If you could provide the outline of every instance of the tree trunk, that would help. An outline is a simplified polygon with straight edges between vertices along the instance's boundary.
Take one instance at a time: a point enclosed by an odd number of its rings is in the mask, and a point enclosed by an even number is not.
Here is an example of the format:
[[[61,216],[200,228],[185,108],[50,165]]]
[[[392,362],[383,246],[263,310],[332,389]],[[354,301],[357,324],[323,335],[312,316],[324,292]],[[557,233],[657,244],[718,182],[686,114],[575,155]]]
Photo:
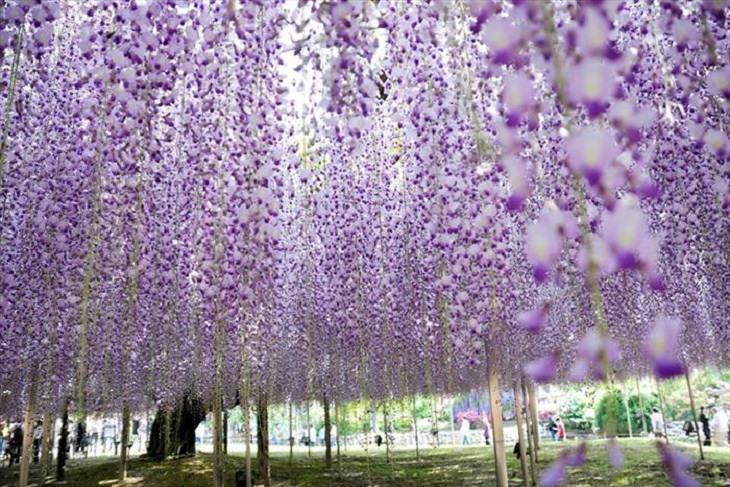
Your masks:
[[[49,413],[45,413],[43,419],[43,428],[41,444],[41,460],[39,476],[39,485],[45,485],[46,479],[49,474],[50,467],[52,464],[51,453],[53,448],[54,416]]]
[[[258,398],[257,413],[257,431],[259,474],[264,487],[270,487],[269,443],[268,426],[268,404],[266,394],[262,393]]]
[[[121,444],[119,474],[119,480],[121,484],[125,481],[127,476],[128,460],[130,429],[130,412],[129,407],[125,401],[123,405],[122,418],[122,425]]]
[[[56,471],[56,480],[61,482],[65,477],[65,466],[67,458],[68,450],[69,422],[69,412],[70,400],[66,398],[62,415],[62,422],[59,439],[58,447]]]
[[[524,431],[523,427],[522,402],[522,396],[519,381],[516,381],[514,385],[514,399],[515,415],[517,426],[519,447],[520,463],[521,471],[523,478],[523,486],[528,487],[529,483],[526,456],[526,451],[527,451]]]
[[[497,487],[507,487],[508,481],[505,448],[505,443],[502,418],[502,413],[501,390],[499,384],[498,370],[492,365],[488,365],[488,385],[493,427],[492,429],[493,447],[495,461],[496,483]]]
[[[332,465],[331,431],[330,403],[325,392],[323,396],[324,418],[324,430],[325,452],[325,463],[327,469],[331,469]]]
[[[163,460],[170,455],[177,456],[187,456],[195,454],[195,431],[198,426],[206,417],[206,411],[199,399],[187,394],[178,401],[172,415],[169,410],[159,409],[156,414],[151,427],[149,437],[148,456],[158,460]]]

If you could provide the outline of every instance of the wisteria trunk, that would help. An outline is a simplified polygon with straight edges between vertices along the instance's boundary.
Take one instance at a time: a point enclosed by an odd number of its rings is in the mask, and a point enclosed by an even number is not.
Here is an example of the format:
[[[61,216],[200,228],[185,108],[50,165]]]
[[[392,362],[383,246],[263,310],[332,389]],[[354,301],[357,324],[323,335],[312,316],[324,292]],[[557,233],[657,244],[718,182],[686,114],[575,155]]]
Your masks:
[[[518,380],[514,385],[514,399],[515,415],[517,426],[519,449],[521,471],[523,478],[523,486],[528,487],[529,483],[528,473],[526,459],[526,452],[527,450],[525,440],[524,425],[523,427],[522,399],[521,388]]]
[[[488,385],[493,427],[492,429],[493,447],[495,462],[496,486],[500,487],[507,487],[508,482],[503,425],[502,406],[498,373],[497,368],[490,363],[488,366]]]
[[[325,452],[325,462],[327,470],[332,468],[331,428],[330,403],[326,394],[324,394],[323,397],[324,419],[324,430]]]
[[[266,487],[270,487],[269,443],[268,432],[268,399],[265,392],[258,397],[257,414],[257,432],[258,450],[257,454],[258,458],[260,482]]]

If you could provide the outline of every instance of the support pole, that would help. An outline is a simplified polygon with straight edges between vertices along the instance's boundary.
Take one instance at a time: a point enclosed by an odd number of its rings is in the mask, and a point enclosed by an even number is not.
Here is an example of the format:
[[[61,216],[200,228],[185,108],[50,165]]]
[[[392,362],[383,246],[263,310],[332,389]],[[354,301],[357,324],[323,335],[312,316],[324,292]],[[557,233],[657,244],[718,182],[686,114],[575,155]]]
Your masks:
[[[515,381],[514,386],[514,400],[515,416],[517,425],[519,448],[520,464],[524,487],[528,487],[529,483],[526,458],[526,447],[525,436],[523,428],[522,403],[522,398],[521,389],[519,381]]]
[[[122,419],[121,450],[120,458],[119,477],[120,483],[124,483],[127,477],[128,459],[128,453],[129,449],[128,447],[130,431],[130,411],[126,400],[123,404]]]
[[[33,437],[33,433],[35,418],[36,401],[37,391],[37,376],[33,377],[24,414],[22,451],[20,470],[19,487],[28,487],[30,469],[30,464],[32,455]]]
[[[223,406],[223,416],[222,439],[222,444],[223,454],[226,455],[228,454],[228,411]]]
[[[326,392],[323,395],[324,421],[324,431],[325,453],[325,465],[327,469],[331,469],[332,465],[331,429],[330,404]]]
[[[689,395],[690,400],[690,404],[692,412],[695,429],[697,435],[697,439],[700,455],[700,459],[705,460],[702,442],[698,422],[693,394],[690,377],[688,368],[685,372],[685,376]]]
[[[533,448],[531,452],[535,462],[539,462],[539,430],[537,408],[536,392],[533,385],[529,382],[525,385],[525,390],[527,394],[526,400],[530,418],[530,427],[528,433],[532,440]]]
[[[386,464],[390,464],[390,445],[388,425],[388,421],[387,402],[384,402],[383,405],[384,427],[384,432],[386,447]]]
[[[635,380],[636,382],[637,392],[639,400],[639,405],[641,413],[642,429],[643,434],[647,436],[648,432],[646,421],[646,411],[644,405],[643,397],[641,391],[639,378],[637,376]]]
[[[335,402],[335,421],[336,433],[335,437],[336,445],[336,457],[339,469],[340,461],[340,433],[339,408],[339,400]]]
[[[524,383],[524,377],[521,381],[521,389],[524,397],[526,426],[527,432],[527,442],[530,454],[530,463],[531,485],[536,485],[536,449],[534,443],[534,439],[531,433],[531,425],[532,421],[530,411],[530,403],[527,396],[528,396],[527,390]]]
[[[310,413],[310,404],[308,399],[306,402],[306,420],[307,436],[308,456],[311,460],[311,447],[313,439],[311,433],[312,433],[312,429]]]
[[[213,426],[212,430],[213,440],[213,446],[214,464],[213,468],[214,482],[214,487],[224,487],[224,467],[221,440],[222,436],[221,434],[222,422],[221,401],[222,397],[221,390],[220,377],[216,377],[216,391],[213,403]]]
[[[39,476],[39,484],[44,486],[52,463],[51,454],[53,449],[54,417],[50,412],[43,415],[43,426],[41,444],[41,460]]]
[[[451,437],[451,445],[453,446],[457,444],[455,433],[455,427],[454,414],[453,401],[452,399],[450,406],[450,415]]]
[[[502,414],[501,391],[499,384],[499,378],[497,368],[492,364],[488,364],[488,385],[493,427],[493,448],[495,461],[496,483],[497,487],[508,487],[508,480],[505,449],[505,443],[502,419]]]
[[[250,414],[251,411],[249,401],[248,379],[247,381],[247,377],[244,381],[244,392],[241,406],[243,411],[245,442],[245,450],[246,482],[246,487],[252,487],[251,449],[251,427],[250,423],[251,419]]]
[[[414,394],[412,397],[412,411],[414,430],[415,442],[416,454],[416,458],[420,459],[419,448],[418,427],[416,409],[416,397]]]
[[[257,416],[258,450],[257,454],[259,462],[259,472],[260,482],[266,487],[270,487],[271,477],[270,473],[269,452],[268,423],[268,401],[266,393],[262,393],[258,399]]]
[[[289,413],[288,417],[289,427],[289,465],[291,466],[293,462],[293,446],[295,440],[293,435],[292,414],[292,403],[290,400],[289,405]]]
[[[627,423],[629,438],[633,438],[632,424],[631,419],[631,412],[630,412],[628,396],[624,389],[622,387],[623,391],[623,398],[626,411],[627,419]]]

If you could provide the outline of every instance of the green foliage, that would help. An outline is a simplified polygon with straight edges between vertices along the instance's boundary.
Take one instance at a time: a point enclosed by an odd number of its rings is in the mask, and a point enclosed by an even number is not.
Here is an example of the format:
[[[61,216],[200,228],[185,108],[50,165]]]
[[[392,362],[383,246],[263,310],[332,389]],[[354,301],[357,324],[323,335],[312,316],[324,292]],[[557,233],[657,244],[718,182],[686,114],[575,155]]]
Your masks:
[[[562,409],[561,416],[567,429],[575,431],[576,430],[583,431],[590,430],[592,425],[591,419],[586,417],[586,412],[588,405],[585,399],[576,395],[571,395]]]

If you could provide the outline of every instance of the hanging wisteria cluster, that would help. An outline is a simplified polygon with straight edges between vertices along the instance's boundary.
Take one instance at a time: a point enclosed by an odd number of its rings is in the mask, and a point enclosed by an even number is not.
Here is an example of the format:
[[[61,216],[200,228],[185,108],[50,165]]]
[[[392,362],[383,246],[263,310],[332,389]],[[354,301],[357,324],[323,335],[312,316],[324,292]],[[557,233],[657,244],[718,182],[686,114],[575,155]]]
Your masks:
[[[729,168],[730,76],[727,7],[725,0],[597,0],[281,1],[96,0],[92,2],[8,0],[0,12],[0,101],[3,108],[0,160],[0,412],[15,414],[33,400],[40,411],[58,411],[67,400],[79,411],[172,404],[185,393],[236,404],[244,390],[280,401],[317,397],[372,398],[470,390],[484,384],[487,368],[496,368],[507,384],[525,375],[536,382],[602,380],[647,373],[670,378],[695,365],[730,365]],[[578,453],[554,466],[558,477]]]

